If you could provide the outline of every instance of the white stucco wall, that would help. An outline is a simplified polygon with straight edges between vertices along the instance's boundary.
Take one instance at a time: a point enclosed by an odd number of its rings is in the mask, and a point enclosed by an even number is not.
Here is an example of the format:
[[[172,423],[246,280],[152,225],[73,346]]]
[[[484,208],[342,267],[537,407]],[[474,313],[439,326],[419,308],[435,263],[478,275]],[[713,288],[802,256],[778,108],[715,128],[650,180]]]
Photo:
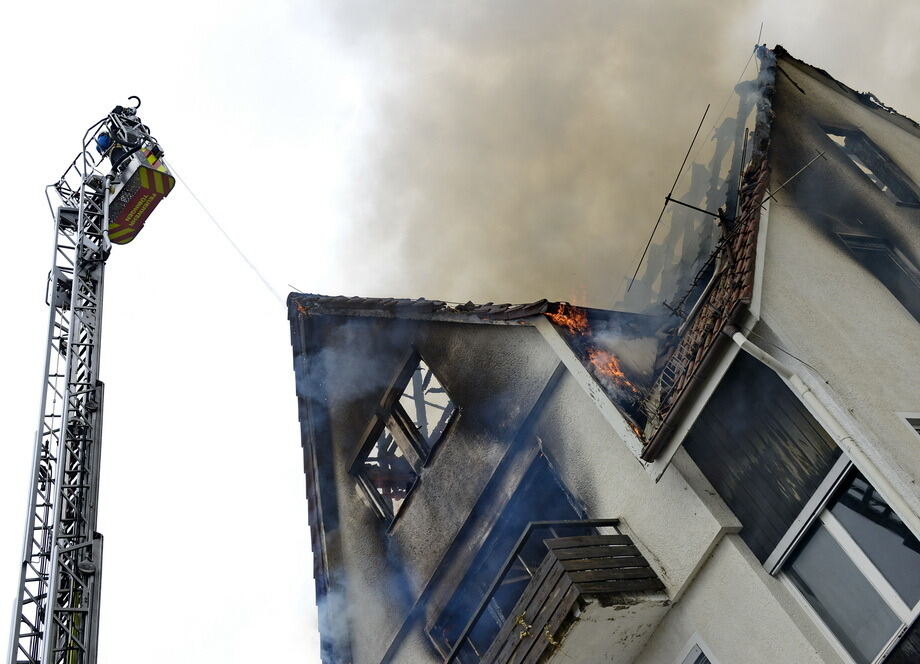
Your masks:
[[[767,575],[739,537],[732,534],[722,539],[712,556],[684,596],[669,612],[634,664],[679,664],[689,641],[697,634],[701,639],[716,664],[774,664],[781,662],[804,664],[823,662],[837,664],[842,660],[817,631],[779,581]]]

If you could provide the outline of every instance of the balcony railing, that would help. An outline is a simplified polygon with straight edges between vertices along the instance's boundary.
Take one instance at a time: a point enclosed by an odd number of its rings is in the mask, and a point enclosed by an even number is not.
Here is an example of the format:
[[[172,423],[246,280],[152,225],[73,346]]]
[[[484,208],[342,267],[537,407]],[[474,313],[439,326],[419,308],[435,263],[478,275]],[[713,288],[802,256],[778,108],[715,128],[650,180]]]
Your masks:
[[[617,529],[619,519],[595,519],[589,520],[532,522],[525,529],[445,659],[445,664],[498,663],[509,661],[514,653],[526,648],[528,661],[558,643],[555,638],[577,602],[586,597],[604,597],[616,594],[661,591],[664,586],[629,538]],[[538,568],[531,570],[523,563],[525,550],[533,550],[534,545],[541,545],[546,553]],[[482,629],[489,620],[481,620],[488,611],[503,618],[500,628]],[[510,587],[521,587],[521,582],[528,582],[515,598],[504,595]],[[611,530],[616,534],[597,534],[600,528]],[[560,536],[567,532],[576,532],[577,536]],[[518,569],[525,575],[517,579]]]

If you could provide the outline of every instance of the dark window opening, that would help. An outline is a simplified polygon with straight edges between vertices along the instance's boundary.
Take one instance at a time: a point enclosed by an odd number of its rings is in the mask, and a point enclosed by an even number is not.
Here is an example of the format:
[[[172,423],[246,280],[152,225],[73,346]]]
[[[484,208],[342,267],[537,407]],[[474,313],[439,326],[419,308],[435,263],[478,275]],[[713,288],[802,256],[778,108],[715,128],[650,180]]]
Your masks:
[[[430,450],[442,436],[456,409],[445,389],[432,371],[424,361],[420,358],[398,400],[398,405],[407,416],[412,425],[418,433],[426,448]]]
[[[531,466],[481,547],[466,575],[430,630],[430,635],[444,654],[455,645],[530,522],[540,521],[580,520],[586,518],[566,490],[544,456],[540,455]],[[463,642],[456,659],[461,664],[475,664],[484,655],[548,552],[543,540],[562,536],[589,535],[595,533],[591,527],[567,527],[560,536],[559,527],[533,529],[511,567],[502,577],[495,592],[489,597],[486,608]]]
[[[423,469],[436,445],[444,436],[458,410],[431,369],[417,354],[413,355],[394,385],[386,406],[376,418],[371,434],[352,466],[352,471],[381,518],[389,524],[393,523],[409,495],[418,483]]]
[[[909,207],[920,207],[920,200],[910,182],[910,178],[861,131],[854,129],[829,128],[825,126],[824,130],[827,135],[847,156],[860,172],[864,175],[883,193],[896,204]]]
[[[908,630],[889,655],[884,660],[885,664],[915,664],[920,661],[920,620],[915,619],[914,623]]]
[[[373,446],[366,457],[362,460],[359,472],[359,476],[365,484],[376,496],[375,501],[381,506],[385,516],[395,517],[418,478],[417,474],[388,428],[383,426]]]
[[[914,417],[908,417],[904,419],[906,419],[908,423],[915,432],[920,436],[920,418]]]
[[[920,323],[920,273],[910,261],[888,241],[878,238],[845,234],[840,234],[840,238],[857,261],[880,281]]]
[[[693,647],[683,660],[681,664],[711,664],[710,661],[699,645],[694,645]]]

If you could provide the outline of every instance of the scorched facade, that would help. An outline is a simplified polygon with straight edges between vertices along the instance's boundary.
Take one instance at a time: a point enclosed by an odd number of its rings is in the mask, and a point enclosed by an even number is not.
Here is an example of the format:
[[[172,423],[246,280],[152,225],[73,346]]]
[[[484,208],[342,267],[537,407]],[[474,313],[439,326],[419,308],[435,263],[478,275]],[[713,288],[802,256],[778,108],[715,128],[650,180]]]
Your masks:
[[[610,662],[643,664],[772,663],[898,664],[920,661],[920,542],[920,394],[920,277],[920,130],[914,122],[777,48],[759,50],[761,69],[748,100],[753,119],[746,140],[737,140],[722,214],[712,217],[717,241],[677,306],[647,308],[641,313],[590,309],[543,301],[522,305],[451,305],[436,301],[290,295],[289,305],[324,663]]]

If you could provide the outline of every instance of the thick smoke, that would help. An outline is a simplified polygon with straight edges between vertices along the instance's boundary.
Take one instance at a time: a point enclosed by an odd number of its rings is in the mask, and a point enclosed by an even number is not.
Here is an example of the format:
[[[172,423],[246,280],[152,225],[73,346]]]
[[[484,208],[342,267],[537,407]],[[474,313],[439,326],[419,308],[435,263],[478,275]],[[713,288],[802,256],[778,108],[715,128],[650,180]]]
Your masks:
[[[363,295],[421,296],[464,300],[526,301],[548,296],[608,308],[620,299],[705,105],[715,105],[701,137],[704,141],[754,44],[757,24],[728,36],[723,26],[736,24],[740,13],[725,4],[617,2],[522,1],[497,3],[346,2],[337,15],[337,25],[349,50],[365,62],[373,59],[380,86],[371,101],[376,125],[357,160],[362,170],[354,184],[343,266]]]

